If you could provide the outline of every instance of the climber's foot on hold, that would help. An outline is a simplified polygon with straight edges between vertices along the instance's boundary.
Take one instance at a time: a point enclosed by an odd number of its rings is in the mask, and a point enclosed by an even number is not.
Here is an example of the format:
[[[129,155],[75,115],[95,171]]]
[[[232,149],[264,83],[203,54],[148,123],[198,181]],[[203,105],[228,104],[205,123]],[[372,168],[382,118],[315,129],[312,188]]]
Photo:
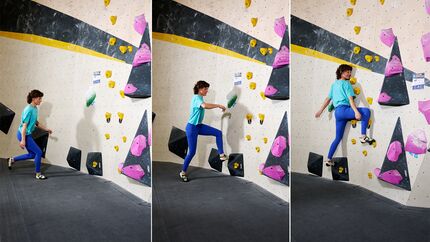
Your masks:
[[[221,161],[224,162],[222,161],[227,161],[228,160],[228,156],[226,154],[222,154],[219,156]]]
[[[325,162],[326,166],[334,166],[334,162],[332,160],[328,160]]]
[[[369,137],[365,135],[365,136],[360,137],[360,141],[362,144],[367,143],[370,145],[372,145],[375,141],[374,139]]]
[[[189,181],[187,176],[185,172],[183,171],[182,170],[179,174],[179,175],[183,182],[188,182]]]

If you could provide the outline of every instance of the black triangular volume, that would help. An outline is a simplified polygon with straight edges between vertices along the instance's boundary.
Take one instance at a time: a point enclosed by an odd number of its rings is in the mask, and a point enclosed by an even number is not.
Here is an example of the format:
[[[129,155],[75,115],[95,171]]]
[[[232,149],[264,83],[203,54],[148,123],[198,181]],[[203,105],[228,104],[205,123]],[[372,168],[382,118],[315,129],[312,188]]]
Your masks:
[[[81,150],[78,149],[73,147],[70,147],[67,157],[67,159],[66,159],[70,167],[71,167],[79,171],[80,171],[81,165],[81,154],[82,154]]]
[[[86,165],[88,172],[90,175],[94,175],[103,176],[102,156],[102,153],[98,152],[89,152],[87,155]]]
[[[231,176],[237,176],[244,177],[244,171],[243,154],[233,153],[229,155],[228,165],[228,169]]]
[[[208,161],[211,167],[216,170],[220,172],[222,172],[222,161],[220,159],[219,154],[217,149],[212,148],[209,156]]]
[[[409,104],[409,98],[405,79],[404,68],[402,73],[391,76],[385,76],[378,101],[379,105],[392,106],[400,106]],[[401,57],[398,42],[396,37],[390,57],[388,61],[392,59],[394,55],[398,56],[401,61]]]
[[[271,178],[284,184],[289,185],[289,175],[288,171],[289,163],[289,141],[288,127],[287,112],[285,112],[279,128],[275,138],[268,156],[266,160],[265,165],[263,170],[263,174]],[[286,147],[281,146],[285,143]]]
[[[45,158],[48,142],[49,137],[49,133],[46,131],[36,127],[37,128],[33,131],[32,136],[35,142],[42,151],[42,157]]]
[[[400,117],[399,117],[393,132],[389,147],[388,146],[387,152],[378,177],[379,179],[394,185],[410,191],[411,189],[410,181],[407,163],[405,148],[403,138],[401,123]]]
[[[348,162],[347,157],[336,157],[331,160],[335,163],[334,164],[331,168],[333,181],[334,180],[338,180],[349,181],[349,177]]]
[[[309,153],[309,154],[307,166],[309,172],[316,175],[321,177],[322,176],[323,168],[323,156],[312,152]]]
[[[188,147],[186,132],[178,128],[174,127],[172,127],[169,138],[168,145],[169,151],[175,154],[183,159],[185,159],[187,153]]]
[[[271,90],[275,90],[269,94],[266,93],[266,97],[273,100],[288,100],[289,98],[289,65],[287,65],[280,68],[276,68],[272,69],[272,72],[267,86],[266,91],[269,86],[271,86]],[[281,47],[285,46],[288,48],[290,48],[289,44],[289,40],[288,27],[287,27],[282,40],[281,43]],[[280,47],[279,50],[281,49]]]
[[[123,166],[122,170],[122,174],[123,174],[148,186],[151,186],[151,166],[150,147],[150,143],[148,133],[148,124],[147,111],[145,111],[137,131],[136,132],[126,159]]]
[[[147,98],[151,97],[151,62],[148,62],[135,67],[132,67],[130,75],[125,90],[125,95],[132,98]],[[140,43],[139,48],[145,43],[151,50],[149,31],[149,26],[147,23],[146,30],[143,35]]]
[[[7,134],[13,121],[15,114],[12,110],[5,106],[4,104],[0,103],[0,130],[6,134]]]

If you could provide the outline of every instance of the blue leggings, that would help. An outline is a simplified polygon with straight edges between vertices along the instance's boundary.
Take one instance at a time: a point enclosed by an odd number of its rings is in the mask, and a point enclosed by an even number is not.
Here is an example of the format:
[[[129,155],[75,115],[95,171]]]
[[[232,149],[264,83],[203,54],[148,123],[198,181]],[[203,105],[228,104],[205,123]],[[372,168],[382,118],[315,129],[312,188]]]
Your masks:
[[[23,160],[34,159],[34,161],[36,168],[36,173],[40,173],[42,152],[38,145],[37,145],[32,137],[32,135],[26,135],[26,146],[25,146],[28,152],[28,154],[24,154],[19,156],[14,157],[14,160],[17,161]],[[21,143],[22,137],[21,132],[17,131],[17,138]]]
[[[345,127],[348,121],[355,120],[355,114],[353,109],[349,106],[345,105],[337,106],[335,110],[336,126],[336,135],[335,139],[332,143],[328,155],[328,159],[331,160],[336,149],[338,145],[342,139],[344,133]],[[371,113],[368,108],[357,108],[362,117],[361,118],[361,134],[366,136],[366,130]]]
[[[188,144],[188,151],[184,161],[183,167],[182,171],[186,171],[189,165],[196,152],[198,135],[209,136],[215,136],[216,138],[216,143],[218,150],[219,154],[223,154],[224,153],[223,149],[222,132],[219,130],[207,125],[203,124],[194,125],[192,124],[188,123],[186,127],[186,132]]]

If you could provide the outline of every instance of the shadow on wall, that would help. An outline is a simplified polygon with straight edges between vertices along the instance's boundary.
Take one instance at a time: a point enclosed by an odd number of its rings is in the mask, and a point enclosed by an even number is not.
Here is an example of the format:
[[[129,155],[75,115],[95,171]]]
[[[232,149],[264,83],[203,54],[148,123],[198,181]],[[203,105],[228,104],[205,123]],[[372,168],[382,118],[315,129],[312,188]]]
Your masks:
[[[94,111],[94,107],[93,106],[84,109],[84,116],[78,123],[77,127],[76,136],[77,148],[82,150],[82,159],[83,161],[81,165],[81,170],[86,170],[86,157],[89,152],[100,152],[100,145],[98,137],[99,137],[99,133],[96,126],[93,122]]]
[[[51,114],[53,106],[53,104],[49,102],[42,102],[42,103],[39,107],[39,115],[38,120],[40,123],[42,125],[47,128],[51,128],[48,122],[49,121],[47,121]],[[57,141],[58,139],[55,132],[57,130],[53,130],[53,135],[52,133],[49,137],[47,149],[49,148],[49,140]],[[51,164],[50,163],[49,158],[47,155],[46,158],[43,159],[43,162]]]

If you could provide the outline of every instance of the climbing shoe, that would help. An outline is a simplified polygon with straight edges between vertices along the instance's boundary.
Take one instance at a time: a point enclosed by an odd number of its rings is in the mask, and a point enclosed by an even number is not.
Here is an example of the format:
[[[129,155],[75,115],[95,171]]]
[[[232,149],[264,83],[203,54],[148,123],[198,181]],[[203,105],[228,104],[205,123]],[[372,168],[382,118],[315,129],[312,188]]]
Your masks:
[[[360,141],[362,144],[367,143],[370,145],[372,145],[375,141],[374,139],[367,137],[369,136],[363,136],[365,137],[360,137]]]
[[[219,156],[221,161],[227,161],[229,159],[227,155],[225,154],[223,154]]]
[[[11,170],[12,169],[12,165],[14,162],[14,158],[12,157],[11,156],[8,160],[8,169]]]
[[[182,170],[179,174],[179,175],[183,182],[188,182],[189,181],[187,176],[185,172],[183,171]]]
[[[41,174],[36,174],[36,179],[40,180],[44,180],[48,178],[47,177]]]
[[[325,162],[326,166],[334,166],[334,161],[330,160],[328,160]]]

